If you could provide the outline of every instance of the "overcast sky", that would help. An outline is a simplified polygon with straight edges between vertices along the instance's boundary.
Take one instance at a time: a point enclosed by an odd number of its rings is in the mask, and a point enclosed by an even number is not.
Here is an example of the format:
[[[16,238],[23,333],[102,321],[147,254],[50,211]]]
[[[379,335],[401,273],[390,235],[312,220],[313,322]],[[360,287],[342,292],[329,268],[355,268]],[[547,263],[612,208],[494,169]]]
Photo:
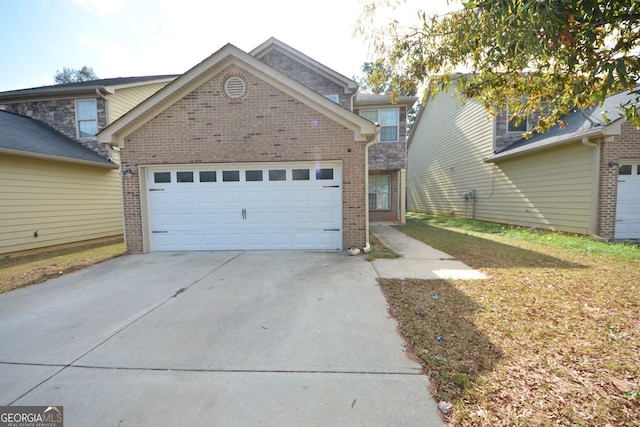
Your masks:
[[[64,67],[79,68],[85,65],[92,67],[100,78],[183,73],[229,42],[245,51],[250,51],[272,36],[348,77],[360,75],[360,66],[370,58],[367,42],[352,35],[353,28],[362,10],[361,0],[324,0],[317,2],[302,0],[28,0],[0,0],[0,92],[52,84],[55,73]],[[431,12],[446,6],[446,0],[410,0],[404,11],[413,18],[419,7]]]

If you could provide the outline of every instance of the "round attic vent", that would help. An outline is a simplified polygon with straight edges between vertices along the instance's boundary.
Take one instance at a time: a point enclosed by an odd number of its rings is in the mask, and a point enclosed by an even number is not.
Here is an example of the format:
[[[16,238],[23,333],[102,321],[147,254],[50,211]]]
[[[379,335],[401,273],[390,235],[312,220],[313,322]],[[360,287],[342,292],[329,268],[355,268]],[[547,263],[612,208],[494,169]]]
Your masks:
[[[239,98],[244,95],[246,88],[245,83],[240,77],[234,76],[227,79],[224,85],[225,93],[231,98]]]

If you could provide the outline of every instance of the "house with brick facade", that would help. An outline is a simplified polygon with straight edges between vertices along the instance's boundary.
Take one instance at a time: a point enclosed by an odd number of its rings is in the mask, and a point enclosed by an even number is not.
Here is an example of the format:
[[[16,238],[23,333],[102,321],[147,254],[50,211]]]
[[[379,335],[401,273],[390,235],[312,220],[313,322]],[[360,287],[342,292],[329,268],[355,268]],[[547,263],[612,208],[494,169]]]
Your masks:
[[[627,91],[608,98],[603,106],[573,112],[564,118],[565,126],[556,126],[547,132],[523,139],[522,134],[536,124],[530,119],[516,123],[507,112],[489,117],[484,107],[471,98],[462,104],[453,90],[438,95],[427,102],[420,112],[408,141],[407,192],[408,209],[412,211],[458,216],[486,221],[587,235],[609,240],[640,239],[640,130],[628,123],[616,107],[628,101],[637,102]]]
[[[0,93],[0,217],[0,253],[10,253],[123,235],[120,175],[118,169],[119,152],[95,141],[96,133],[176,77],[174,76],[141,77],[108,79],[11,91]]]
[[[275,39],[270,39],[249,53],[228,44],[98,133],[98,141],[118,149],[121,155],[125,234],[129,251],[276,249],[339,250],[368,247],[368,220],[382,211],[380,218],[400,220],[406,157],[404,128],[407,108],[416,100],[406,98],[396,105],[383,97],[370,97],[359,95],[356,83]],[[389,162],[375,160],[377,145],[388,144],[390,156]],[[368,166],[373,167],[372,175],[380,178],[371,183]]]

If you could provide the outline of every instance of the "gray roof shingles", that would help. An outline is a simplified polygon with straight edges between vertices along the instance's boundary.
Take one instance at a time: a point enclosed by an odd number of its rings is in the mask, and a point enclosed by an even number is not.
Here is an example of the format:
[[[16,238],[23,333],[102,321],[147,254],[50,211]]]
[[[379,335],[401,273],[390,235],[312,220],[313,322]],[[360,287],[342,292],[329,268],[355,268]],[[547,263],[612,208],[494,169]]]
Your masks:
[[[0,110],[0,149],[6,149],[41,155],[58,157],[78,161],[94,163],[101,166],[111,166],[116,167],[116,165],[98,154],[42,122],[23,116]]]
[[[534,134],[530,139],[522,139],[505,148],[496,154],[503,154],[520,149],[539,147],[563,141],[567,141],[577,139],[591,131],[606,127],[606,126],[624,117],[619,106],[628,102],[637,105],[639,95],[624,91],[606,98],[605,102],[601,106],[597,106],[584,110],[575,110],[562,118],[566,125],[562,127],[560,125],[556,125],[544,133],[538,134]],[[607,116],[608,122],[604,120],[603,116]]]

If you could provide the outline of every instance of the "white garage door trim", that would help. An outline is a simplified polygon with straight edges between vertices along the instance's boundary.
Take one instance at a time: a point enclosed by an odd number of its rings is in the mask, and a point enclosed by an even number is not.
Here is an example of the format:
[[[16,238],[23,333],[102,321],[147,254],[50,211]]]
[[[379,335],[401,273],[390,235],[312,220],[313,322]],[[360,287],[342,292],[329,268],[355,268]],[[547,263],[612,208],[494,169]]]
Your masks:
[[[215,164],[146,166],[140,170],[145,177],[144,200],[146,238],[150,251],[214,250],[342,250],[342,186],[340,161],[322,162]]]
[[[620,161],[617,196],[615,235],[615,239],[636,239],[640,238],[640,161]]]

